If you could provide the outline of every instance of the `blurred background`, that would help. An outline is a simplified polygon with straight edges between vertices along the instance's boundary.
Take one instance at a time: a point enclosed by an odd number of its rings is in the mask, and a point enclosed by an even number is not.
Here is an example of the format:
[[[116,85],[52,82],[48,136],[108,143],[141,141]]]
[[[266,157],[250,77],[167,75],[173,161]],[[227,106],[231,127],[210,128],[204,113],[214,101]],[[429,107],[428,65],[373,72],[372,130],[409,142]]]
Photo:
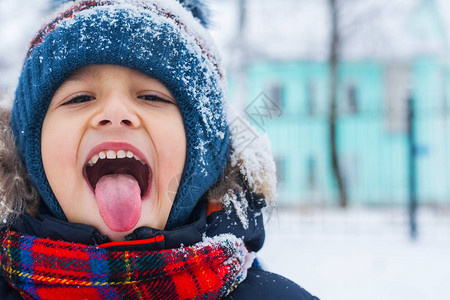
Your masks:
[[[450,299],[450,186],[450,23],[450,1],[442,0],[208,0],[212,12],[210,31],[222,54],[229,84],[228,97],[234,108],[254,125],[257,131],[270,137],[277,168],[279,198],[277,211],[268,217],[266,245],[261,252],[261,259],[266,268],[292,279],[322,299]],[[0,0],[0,97],[8,107],[29,41],[51,9],[62,1],[42,0]],[[242,138],[243,146],[252,142],[252,128]]]

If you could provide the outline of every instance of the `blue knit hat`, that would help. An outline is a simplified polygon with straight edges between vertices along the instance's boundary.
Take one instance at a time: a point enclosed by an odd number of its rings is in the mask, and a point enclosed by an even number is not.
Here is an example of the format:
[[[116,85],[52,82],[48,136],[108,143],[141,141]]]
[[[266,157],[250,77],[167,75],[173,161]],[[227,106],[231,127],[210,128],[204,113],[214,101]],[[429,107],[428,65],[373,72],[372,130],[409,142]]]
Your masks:
[[[200,198],[217,180],[224,171],[229,152],[229,129],[226,119],[224,98],[225,80],[216,51],[204,26],[206,15],[197,1],[151,0],[82,0],[74,3],[42,29],[33,41],[26,58],[17,88],[11,117],[12,127],[22,160],[25,164],[32,180],[46,205],[55,216],[65,220],[65,216],[48,183],[43,166],[41,154],[41,131],[44,118],[53,94],[67,77],[80,67],[93,64],[114,64],[133,68],[161,81],[177,99],[183,120],[187,139],[186,161],[181,180],[167,224],[165,229],[171,229],[184,224]]]

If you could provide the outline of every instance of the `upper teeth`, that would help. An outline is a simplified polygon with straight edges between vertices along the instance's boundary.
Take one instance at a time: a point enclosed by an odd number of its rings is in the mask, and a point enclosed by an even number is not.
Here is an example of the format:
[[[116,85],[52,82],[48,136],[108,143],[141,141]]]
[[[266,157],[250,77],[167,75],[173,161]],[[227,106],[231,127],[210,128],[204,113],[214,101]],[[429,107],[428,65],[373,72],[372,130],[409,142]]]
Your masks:
[[[116,159],[129,158],[133,158],[142,163],[142,165],[146,163],[142,160],[131,151],[120,150],[116,152],[117,151],[111,150],[104,150],[106,151],[101,151],[97,154],[95,154],[88,162],[88,166],[92,166],[97,163],[98,159]]]

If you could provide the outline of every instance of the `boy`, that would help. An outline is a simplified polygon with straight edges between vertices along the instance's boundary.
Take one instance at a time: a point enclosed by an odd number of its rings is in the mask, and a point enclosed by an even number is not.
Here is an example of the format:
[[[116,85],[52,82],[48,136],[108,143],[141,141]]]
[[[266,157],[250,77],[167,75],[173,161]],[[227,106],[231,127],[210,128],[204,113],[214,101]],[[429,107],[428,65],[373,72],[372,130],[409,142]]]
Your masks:
[[[11,127],[16,146],[11,145],[7,124],[3,124],[3,149],[0,158],[2,172],[3,212],[7,224],[2,231],[0,297],[14,299],[20,296],[26,299],[237,299],[315,299],[310,294],[283,277],[261,270],[253,259],[265,240],[261,209],[274,198],[273,162],[256,153],[258,169],[251,168],[246,155],[234,150],[224,101],[225,79],[217,55],[205,29],[204,7],[195,1],[95,0],[83,0],[69,5],[37,34],[28,52],[16,92],[11,118]],[[15,146],[21,159],[14,159]]]

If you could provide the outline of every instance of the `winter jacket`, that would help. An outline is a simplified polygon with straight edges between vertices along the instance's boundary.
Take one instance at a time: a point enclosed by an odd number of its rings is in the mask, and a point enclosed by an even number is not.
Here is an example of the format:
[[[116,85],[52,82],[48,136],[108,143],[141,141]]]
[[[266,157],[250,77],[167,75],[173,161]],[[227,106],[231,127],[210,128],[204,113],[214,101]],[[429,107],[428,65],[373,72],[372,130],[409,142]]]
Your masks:
[[[224,210],[216,211],[207,216],[205,202],[201,202],[197,207],[193,218],[190,224],[171,231],[164,231],[147,228],[138,228],[127,238],[132,239],[147,239],[162,234],[166,237],[163,245],[155,245],[158,249],[179,247],[181,244],[188,245],[199,242],[204,234],[210,237],[231,232],[235,235],[243,238],[248,248],[253,251],[257,251],[262,247],[264,240],[264,227],[260,207],[252,201],[248,211],[250,220],[248,228],[244,229],[235,210],[228,212]],[[299,286],[284,277],[262,270],[256,261],[248,271],[246,279],[232,292],[224,299],[312,299],[317,299]],[[12,225],[12,230],[36,236],[93,245],[108,242],[108,238],[100,234],[95,228],[82,224],[75,224],[66,222],[47,215],[39,215],[35,217],[25,214]],[[2,278],[0,282],[0,300],[21,299],[15,290]]]

